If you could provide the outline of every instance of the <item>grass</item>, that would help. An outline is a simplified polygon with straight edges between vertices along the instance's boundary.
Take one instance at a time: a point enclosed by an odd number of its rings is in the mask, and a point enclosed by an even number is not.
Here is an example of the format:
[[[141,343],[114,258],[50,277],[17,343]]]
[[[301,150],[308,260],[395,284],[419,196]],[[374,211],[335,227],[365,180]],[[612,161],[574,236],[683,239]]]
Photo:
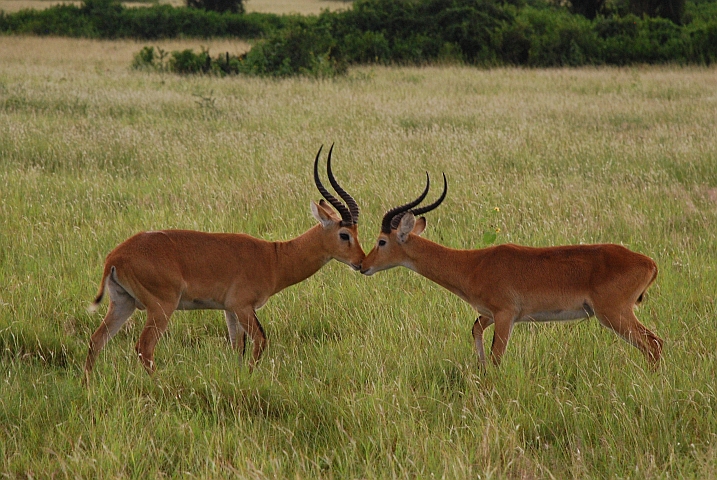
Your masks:
[[[317,14],[324,10],[336,11],[348,8],[351,2],[347,0],[246,0],[245,7],[247,12],[254,12],[284,14],[295,14],[310,15]],[[59,4],[70,4],[81,5],[82,1],[76,0],[0,0],[0,11],[11,13],[26,9],[32,9],[41,10]],[[156,2],[149,0],[123,1],[123,5],[141,7],[154,3],[169,4],[177,7],[186,5],[185,0],[160,0]]]
[[[714,134],[717,80],[714,69],[650,68],[554,70],[475,69],[458,67],[352,69],[346,78],[332,80],[183,77],[130,71],[129,63],[142,44],[0,36],[0,472],[12,478],[62,477],[341,478],[347,477],[550,478],[711,478],[717,476],[715,376],[717,255],[717,138]],[[250,376],[228,345],[220,312],[178,312],[156,350],[157,376],[147,377],[132,349],[144,322],[137,313],[101,354],[89,388],[81,384],[86,343],[102,317],[84,311],[96,292],[104,256],[118,243],[139,230],[173,228],[244,232],[273,241],[291,238],[313,225],[308,203],[319,198],[309,171],[318,145],[336,142],[334,172],[362,206],[361,234],[365,251],[371,248],[385,210],[418,194],[425,171],[448,174],[450,192],[442,207],[428,215],[427,237],[457,248],[481,247],[484,232],[499,230],[497,241],[536,245],[619,242],[656,259],[661,272],[637,316],[665,340],[665,358],[659,373],[650,372],[639,352],[593,321],[517,326],[501,368],[479,373],[469,337],[474,313],[456,297],[403,268],[364,278],[334,261],[310,279],[273,297],[258,314],[271,342],[256,372]]]

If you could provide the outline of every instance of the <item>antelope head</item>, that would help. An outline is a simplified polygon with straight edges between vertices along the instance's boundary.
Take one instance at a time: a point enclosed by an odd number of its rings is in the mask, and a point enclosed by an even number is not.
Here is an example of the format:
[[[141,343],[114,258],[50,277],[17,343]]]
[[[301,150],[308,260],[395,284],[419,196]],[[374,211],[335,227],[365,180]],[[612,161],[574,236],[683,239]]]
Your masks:
[[[360,210],[354,198],[344,190],[336,180],[332,172],[331,163],[333,144],[329,151],[327,162],[327,175],[330,183],[340,198],[344,201],[345,205],[328,191],[321,182],[318,171],[318,164],[323,145],[318,151],[314,164],[314,181],[319,191],[324,198],[317,203],[312,201],[311,207],[313,215],[324,230],[323,240],[325,251],[330,252],[331,257],[350,266],[355,270],[359,270],[365,254],[360,244],[358,233],[358,221]]]
[[[430,188],[430,178],[426,172],[426,185],[422,193],[414,200],[403,205],[388,210],[382,220],[381,230],[375,245],[363,261],[361,267],[361,274],[370,275],[380,271],[398,266],[404,266],[414,270],[412,262],[406,251],[406,247],[410,244],[411,236],[420,236],[426,228],[426,218],[418,216],[433,210],[439,206],[445,198],[447,193],[447,179],[443,173],[444,187],[442,195],[434,202],[424,207],[416,208],[425,198]]]

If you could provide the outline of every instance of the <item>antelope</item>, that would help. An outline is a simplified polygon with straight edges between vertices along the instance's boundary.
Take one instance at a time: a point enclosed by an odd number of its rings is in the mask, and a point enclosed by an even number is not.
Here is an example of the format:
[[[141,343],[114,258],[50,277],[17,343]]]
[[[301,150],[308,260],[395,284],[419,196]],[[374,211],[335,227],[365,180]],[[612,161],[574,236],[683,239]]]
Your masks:
[[[505,351],[514,325],[520,322],[567,321],[596,317],[602,325],[612,330],[641,351],[654,369],[659,365],[663,341],[639,322],[633,310],[643,299],[646,289],[657,279],[657,265],[651,258],[616,244],[573,245],[538,248],[507,244],[472,250],[452,249],[422,238],[426,225],[425,217],[416,218],[437,208],[447,195],[447,178],[443,175],[443,193],[433,204],[417,208],[427,195],[431,181],[427,175],[426,188],[415,200],[389,210],[384,215],[376,244],[362,262],[361,273],[367,275],[398,266],[404,266],[440,285],[470,304],[478,314],[472,329],[475,350],[481,367],[486,363],[482,334],[489,326],[494,325],[491,354],[493,364],[498,365]]]
[[[99,290],[90,310],[95,312],[107,289],[109,293],[109,308],[99,327],[91,337],[85,367],[86,376],[90,373],[100,352],[136,309],[147,310],[146,324],[134,348],[150,376],[155,370],[154,349],[161,335],[167,330],[169,319],[175,310],[216,309],[224,311],[231,346],[243,356],[247,333],[253,341],[253,354],[248,366],[251,372],[267,346],[267,339],[256,313],[272,295],[311,276],[333,258],[358,270],[365,255],[359,241],[357,225],[360,211],[356,202],[336,181],[331,168],[332,146],[328,153],[327,172],[330,183],[345,205],[328,192],[319,179],[318,165],[322,147],[318,151],[314,164],[314,181],[324,199],[311,203],[311,211],[318,224],[293,240],[272,242],[237,233],[210,233],[186,230],[169,230],[141,232],[122,242],[107,255]]]

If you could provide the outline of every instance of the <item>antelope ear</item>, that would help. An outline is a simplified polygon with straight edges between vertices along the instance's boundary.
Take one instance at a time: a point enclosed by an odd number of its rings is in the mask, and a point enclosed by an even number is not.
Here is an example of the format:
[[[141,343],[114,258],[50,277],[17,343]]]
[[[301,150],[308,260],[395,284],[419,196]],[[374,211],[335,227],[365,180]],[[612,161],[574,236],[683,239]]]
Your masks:
[[[311,207],[312,213],[315,219],[325,228],[329,227],[331,225],[340,221],[334,212],[324,200],[322,200],[318,203],[311,201]]]
[[[416,220],[415,225],[412,230],[412,233],[419,236],[423,233],[426,227],[426,221],[425,217],[421,217]]]
[[[409,235],[413,230],[416,223],[415,217],[412,213],[408,212],[401,219],[399,224],[397,228],[397,238],[400,243],[404,243],[408,240]]]

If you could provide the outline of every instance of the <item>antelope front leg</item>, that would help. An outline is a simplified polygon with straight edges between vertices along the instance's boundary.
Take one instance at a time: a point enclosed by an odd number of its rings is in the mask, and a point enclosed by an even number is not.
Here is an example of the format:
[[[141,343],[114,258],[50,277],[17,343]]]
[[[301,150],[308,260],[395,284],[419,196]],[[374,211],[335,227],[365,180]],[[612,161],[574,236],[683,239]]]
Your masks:
[[[495,324],[491,350],[492,360],[495,365],[499,365],[502,355],[505,353],[512,330],[517,315],[512,312],[506,311],[502,311],[495,314],[493,319]]]
[[[252,357],[249,362],[249,369],[252,373],[268,342],[263,329],[253,308],[249,307],[235,312],[238,318],[240,325],[243,329],[253,341],[253,348]]]
[[[475,321],[472,330],[474,341],[474,345],[479,361],[480,366],[484,367],[486,362],[483,341],[483,334],[486,328],[493,324],[493,319],[489,317],[479,316]]]

